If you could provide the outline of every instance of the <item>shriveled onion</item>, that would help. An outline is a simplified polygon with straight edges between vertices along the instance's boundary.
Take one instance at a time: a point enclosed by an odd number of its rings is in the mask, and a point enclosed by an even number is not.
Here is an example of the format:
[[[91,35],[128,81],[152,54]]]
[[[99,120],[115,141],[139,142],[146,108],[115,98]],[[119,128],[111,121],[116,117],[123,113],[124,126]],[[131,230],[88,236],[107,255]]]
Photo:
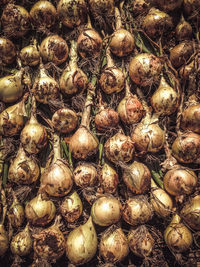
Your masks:
[[[75,169],[73,173],[74,175],[74,181],[76,184],[78,186],[82,188],[89,187],[87,186],[91,187],[94,186],[97,181],[98,176],[97,171],[97,170],[93,164],[86,162],[81,162],[83,163],[79,163],[79,164]]]
[[[186,63],[187,61],[194,52],[194,50],[193,43],[190,41],[184,41],[173,47],[170,51],[170,60],[173,66],[177,68]]]
[[[0,60],[1,64],[6,64],[4,65],[12,64],[14,61],[16,57],[16,50],[15,46],[12,41],[11,41],[8,39],[1,37],[0,38]]]
[[[109,164],[105,162],[101,170],[99,179],[101,187],[102,187],[105,193],[108,193],[112,194],[116,192],[119,181],[119,176],[115,169]]]

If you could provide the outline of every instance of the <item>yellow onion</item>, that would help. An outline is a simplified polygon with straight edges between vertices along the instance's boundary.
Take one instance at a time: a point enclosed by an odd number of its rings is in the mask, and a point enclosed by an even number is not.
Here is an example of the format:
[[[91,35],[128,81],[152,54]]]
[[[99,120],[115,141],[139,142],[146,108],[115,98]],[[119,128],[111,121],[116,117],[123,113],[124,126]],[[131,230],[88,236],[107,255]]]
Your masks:
[[[107,195],[109,196],[103,196],[97,199],[93,204],[91,210],[91,215],[93,220],[97,225],[104,226],[108,226],[113,224],[119,221],[121,216],[121,205],[119,200],[113,196],[111,195]]]
[[[184,41],[173,47],[170,51],[170,60],[173,66],[177,68],[178,68],[182,65],[186,63],[189,58],[191,57],[194,52],[194,50],[193,43],[190,41]]]
[[[138,194],[142,194],[148,191],[149,191],[150,187],[151,178],[151,174],[147,166],[141,162],[135,161],[133,163],[125,168],[124,167],[123,176],[123,180],[127,187],[134,193]]]
[[[159,8],[166,11],[172,11],[180,7],[181,7],[183,0],[167,0],[169,1],[163,0],[150,0],[150,3],[154,5],[158,5]]]
[[[135,43],[133,35],[128,31],[124,29],[122,25],[120,13],[118,8],[116,6],[115,8],[115,13],[116,25],[116,29],[113,34],[112,33],[111,39],[109,44],[111,52],[116,56],[121,57],[128,56],[132,52],[135,47]]]
[[[24,72],[24,69],[22,69],[18,71],[13,75],[10,75],[0,78],[0,100],[6,103],[12,103],[17,101],[21,97],[23,93],[24,87],[22,80]]]
[[[9,3],[3,10],[3,12],[1,18],[1,22],[3,27],[3,31],[5,35],[11,37],[15,37],[15,38],[24,36],[28,31],[30,28],[30,17],[28,11],[23,7],[19,5],[16,5],[12,3]]]
[[[0,38],[0,60],[1,64],[6,65],[8,65],[13,63],[16,57],[16,50],[15,46],[11,40],[1,37]]]
[[[155,241],[145,225],[141,225],[134,228],[131,228],[128,234],[128,242],[130,250],[137,256],[143,258],[148,257],[151,253],[153,249]]]
[[[199,231],[200,229],[200,195],[198,195],[192,198],[186,203],[181,211],[181,215],[185,222],[193,229]]]
[[[61,213],[64,218],[67,222],[72,223],[76,221],[81,216],[83,209],[83,205],[81,200],[79,196],[75,190],[73,193],[72,193],[63,200],[61,205],[60,208]]]
[[[116,263],[117,262],[121,261],[128,255],[129,251],[128,241],[122,229],[115,226],[111,226],[103,233],[100,240],[99,249],[100,254],[106,262]]]
[[[158,80],[160,76],[162,69],[162,64],[160,59],[152,54],[144,53],[142,53],[137,55],[132,58],[129,67],[129,74],[133,82],[137,84],[137,85],[146,86],[150,86]]]
[[[66,61],[66,60],[68,57],[68,50],[69,52],[68,46],[65,40],[59,36],[57,35],[50,35],[43,40],[40,46],[40,53],[42,57],[45,62],[51,62],[55,64],[55,65],[59,65]]]
[[[153,211],[151,206],[146,197],[142,195],[138,196],[135,196],[126,200],[125,204],[124,205],[122,215],[124,220],[129,224],[133,226],[140,225],[138,224],[143,224],[149,221],[153,216]]]
[[[40,169],[36,160],[32,157],[27,155],[22,146],[21,144],[15,158],[11,161],[8,173],[8,178],[10,182],[13,182],[17,184],[28,184],[28,185],[36,181],[38,178],[40,174]]]
[[[61,155],[60,140],[59,136],[55,133],[54,132],[54,137],[53,148],[54,156],[50,166],[45,168],[41,176],[41,190],[43,190],[51,196],[61,197],[67,195],[70,191],[73,185],[73,180],[72,178],[73,176],[71,171],[64,160],[62,160]]]
[[[154,211],[155,212],[157,216],[164,218],[168,217],[171,214],[173,206],[173,201],[169,194],[166,193],[163,189],[158,187],[153,180],[152,178],[151,181],[151,189],[150,202]]]
[[[25,107],[24,103],[27,98],[28,95],[26,94],[21,101],[14,105],[7,108],[1,113],[0,114],[0,134],[6,136],[13,136],[19,133],[20,131],[23,127],[25,122],[25,118],[26,114]]]
[[[32,67],[38,65],[40,61],[40,55],[35,42],[34,43],[34,44],[26,46],[23,48],[21,50],[19,55],[23,65],[27,65]]]
[[[40,193],[39,194],[27,203],[25,207],[25,214],[27,219],[32,225],[41,226],[47,225],[48,223],[52,221],[55,216],[56,210],[56,208],[54,204],[51,200],[46,199],[46,197]]]
[[[32,7],[30,11],[30,17],[33,23],[37,28],[37,30],[40,26],[49,28],[55,24],[57,13],[56,9],[51,2],[40,0],[42,1],[37,1]]]
[[[113,128],[116,128],[119,122],[119,116],[117,112],[114,109],[110,108],[106,108],[102,105],[99,109],[95,117],[95,125],[97,130],[103,132],[104,132]]]
[[[100,85],[102,90],[107,94],[117,93],[123,90],[125,86],[125,77],[122,71],[115,65],[113,60],[110,54],[110,51],[109,46],[106,50],[106,54],[107,64],[105,68],[103,70],[100,77],[99,83]]]
[[[183,40],[190,39],[192,36],[192,27],[184,18],[182,14],[180,21],[176,27],[175,31],[177,39],[181,41]]]
[[[165,190],[170,194],[176,196],[183,195],[187,194],[188,195],[192,193],[195,188],[197,184],[197,177],[195,173],[191,170],[188,168],[180,166],[175,166],[167,172],[164,176],[163,181]]]
[[[104,147],[106,157],[112,162],[116,163],[121,161],[122,162],[128,162],[133,159],[133,154],[135,151],[134,143],[132,142],[130,137],[125,135],[121,133],[118,133],[108,139],[105,144]]]
[[[194,162],[198,157],[199,159],[200,151],[200,135],[197,134],[192,132],[187,132],[182,134],[177,137],[172,145],[172,154],[179,162],[184,163],[190,163]]]
[[[147,35],[151,37],[152,38],[159,37],[165,33],[171,28],[173,27],[173,25],[172,18],[166,13],[160,10],[155,8],[151,8],[148,13],[145,17],[143,23],[143,28]]]
[[[192,131],[196,133],[200,133],[200,104],[196,104],[196,105],[189,106],[189,107],[185,109],[181,115],[181,128],[184,130]]]
[[[115,169],[109,164],[105,162],[101,170],[99,178],[100,184],[105,193],[109,193],[112,194],[116,192],[119,181],[119,176]]]
[[[185,251],[189,249],[191,246],[193,242],[193,239],[191,231],[182,223],[181,224],[181,219],[178,214],[175,214],[173,217],[171,222],[165,230],[164,235],[164,240],[171,251],[180,253]]]
[[[64,70],[59,80],[60,87],[61,91],[65,96],[69,97],[74,95],[75,94],[79,94],[84,92],[88,84],[88,80],[87,76],[78,66],[77,62],[78,62],[77,48],[77,44],[73,39],[71,42],[70,56],[70,60],[69,63],[65,69]]]
[[[85,224],[81,225],[73,230],[68,236],[66,242],[66,254],[68,258],[71,263],[76,265],[81,265],[90,261],[95,255],[97,250],[97,246],[98,244],[96,231],[92,221],[91,215],[88,220]]]
[[[188,16],[189,16],[190,19],[195,19],[199,17],[199,15],[200,1],[198,0],[183,0],[183,5],[184,13]]]
[[[148,1],[144,0],[135,0],[131,2],[131,9],[135,17],[136,16],[137,16],[144,13],[147,9],[149,5]]]
[[[128,124],[132,124],[137,123],[141,120],[144,115],[144,109],[142,105],[137,96],[132,94],[130,90],[130,88],[127,81],[126,82],[126,92],[125,96],[120,102],[118,106],[117,111],[123,123]]]
[[[58,2],[57,9],[57,10],[59,17],[64,25],[69,28],[73,28],[80,25],[84,23],[86,19],[87,10],[87,6],[85,2],[85,0],[61,0]]]
[[[41,230],[38,234],[34,234],[33,237],[34,238],[33,245],[34,252],[36,253],[39,258],[47,259],[50,262],[54,262],[58,259],[61,258],[65,251],[66,246],[65,245],[65,238],[63,234],[59,229],[60,225],[60,216],[57,216],[53,225],[45,229]]]
[[[162,77],[160,81],[159,87],[157,89],[154,93],[151,98],[151,104],[155,111],[155,112],[159,113],[163,115],[170,115],[175,112],[178,106],[179,101],[179,97],[178,92],[167,83],[164,77]]]
[[[36,114],[36,101],[34,96],[32,96],[32,111],[30,119],[27,122],[25,126],[21,132],[20,139],[22,145],[25,151],[26,151],[30,154],[36,154],[40,152],[46,145],[48,140],[47,133],[45,127],[37,121]]]
[[[61,108],[54,113],[52,117],[52,123],[54,128],[58,131],[62,133],[69,133],[73,131],[77,126],[78,122],[78,118],[75,112],[72,110],[68,108]]]
[[[28,223],[25,228],[14,236],[12,238],[10,245],[11,252],[15,255],[21,256],[25,256],[29,254],[31,252],[32,248],[32,238],[30,233]]]
[[[43,64],[40,64],[40,72],[38,76],[35,80],[32,90],[33,94],[38,102],[45,104],[49,104],[50,101],[53,101],[59,98],[59,86],[57,82],[53,78],[48,75],[46,70],[45,69]]]
[[[21,226],[23,224],[25,215],[24,211],[24,207],[19,202],[13,190],[12,189],[13,198],[13,202],[8,211],[7,214],[9,221],[13,227],[17,228]]]
[[[86,162],[81,162],[83,163],[79,163],[79,164],[75,169],[73,173],[74,175],[74,181],[78,187],[84,188],[90,186],[94,186],[97,181],[98,176],[97,171],[97,170],[93,164]]]

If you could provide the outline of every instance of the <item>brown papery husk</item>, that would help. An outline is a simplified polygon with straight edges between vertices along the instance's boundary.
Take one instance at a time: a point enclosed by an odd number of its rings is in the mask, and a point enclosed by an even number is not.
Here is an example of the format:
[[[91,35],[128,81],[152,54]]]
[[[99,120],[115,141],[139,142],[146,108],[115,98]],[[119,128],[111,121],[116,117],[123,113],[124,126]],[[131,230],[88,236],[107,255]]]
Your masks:
[[[78,166],[75,169],[73,173],[74,175],[74,180],[77,186],[81,187],[82,188],[89,187],[87,186],[91,187],[95,185],[97,181],[98,177],[97,169],[96,169],[94,165],[88,162],[79,162]]]
[[[102,106],[101,106],[98,112],[95,117],[95,125],[98,131],[103,132],[109,131],[110,129],[114,129],[118,126],[119,120],[119,116],[117,112],[114,109],[110,108],[105,108]]]

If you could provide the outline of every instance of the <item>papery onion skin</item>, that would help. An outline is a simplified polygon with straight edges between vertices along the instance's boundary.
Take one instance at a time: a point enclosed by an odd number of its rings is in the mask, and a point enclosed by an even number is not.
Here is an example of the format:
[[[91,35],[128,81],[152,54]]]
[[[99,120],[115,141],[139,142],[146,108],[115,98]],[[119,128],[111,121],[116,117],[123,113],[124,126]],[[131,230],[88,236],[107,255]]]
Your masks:
[[[77,126],[78,122],[78,118],[75,112],[72,110],[68,108],[62,108],[58,110],[53,114],[52,119],[53,127],[58,131],[62,133],[69,133],[73,131]]]
[[[111,165],[105,162],[101,170],[99,179],[101,187],[102,187],[105,193],[108,193],[112,194],[116,192],[118,184],[119,184],[119,176],[115,169],[111,167]]]
[[[193,43],[190,41],[186,41],[182,42],[177,45],[170,50],[170,60],[172,64],[175,68],[177,68],[181,67],[181,65],[185,64],[187,61],[191,56],[194,52]]]
[[[200,153],[200,135],[197,134],[192,132],[186,132],[177,137],[172,145],[172,154],[179,162],[184,163],[191,163],[193,162],[199,157]]]
[[[95,125],[98,131],[104,132],[108,130],[108,131],[113,128],[116,128],[119,122],[119,117],[118,113],[114,110],[110,108],[102,108],[104,109],[100,109],[98,113],[96,114],[95,119]]]
[[[0,38],[0,60],[1,64],[6,65],[12,64],[15,60],[16,56],[16,50],[15,46],[11,40],[1,37]]]
[[[101,226],[108,226],[115,223],[119,221],[121,216],[121,205],[118,199],[112,196],[105,196],[98,198],[93,204],[91,210],[91,214],[93,221],[97,224]]]
[[[181,115],[181,127],[184,131],[185,130],[191,131],[196,133],[200,133],[200,104],[195,104],[197,105],[193,105],[185,109]]]
[[[32,45],[28,45],[30,46],[27,46],[21,49],[20,54],[21,55],[19,55],[23,65],[27,65],[33,67],[38,65],[40,61],[40,55],[38,50],[36,46]]]
[[[97,181],[98,177],[97,169],[90,163],[86,162],[82,162],[76,167],[73,173],[74,175],[74,180],[77,186],[82,187],[80,188],[90,187],[94,186]]]
[[[15,200],[9,209],[7,213],[7,215],[9,219],[9,221],[13,227],[17,228],[21,226],[23,223],[24,222],[25,214],[23,206],[18,202],[15,202]]]

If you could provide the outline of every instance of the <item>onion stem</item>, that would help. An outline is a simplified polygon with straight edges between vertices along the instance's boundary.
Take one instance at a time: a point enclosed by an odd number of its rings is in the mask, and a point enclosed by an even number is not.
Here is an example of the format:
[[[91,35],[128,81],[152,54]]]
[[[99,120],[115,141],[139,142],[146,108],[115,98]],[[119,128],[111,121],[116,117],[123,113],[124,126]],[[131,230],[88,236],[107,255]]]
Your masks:
[[[115,25],[116,30],[122,29],[123,28],[121,18],[120,12],[118,8],[116,6],[115,9],[115,19],[116,27]]]
[[[161,177],[159,174],[160,173],[155,172],[157,171],[151,170],[151,172],[153,179],[160,187],[161,188],[163,189],[164,188],[163,184],[163,180],[162,182]]]
[[[68,149],[66,142],[63,140],[61,141],[61,145],[68,160],[69,164],[71,170],[73,170],[73,163],[71,155],[71,153]]]

